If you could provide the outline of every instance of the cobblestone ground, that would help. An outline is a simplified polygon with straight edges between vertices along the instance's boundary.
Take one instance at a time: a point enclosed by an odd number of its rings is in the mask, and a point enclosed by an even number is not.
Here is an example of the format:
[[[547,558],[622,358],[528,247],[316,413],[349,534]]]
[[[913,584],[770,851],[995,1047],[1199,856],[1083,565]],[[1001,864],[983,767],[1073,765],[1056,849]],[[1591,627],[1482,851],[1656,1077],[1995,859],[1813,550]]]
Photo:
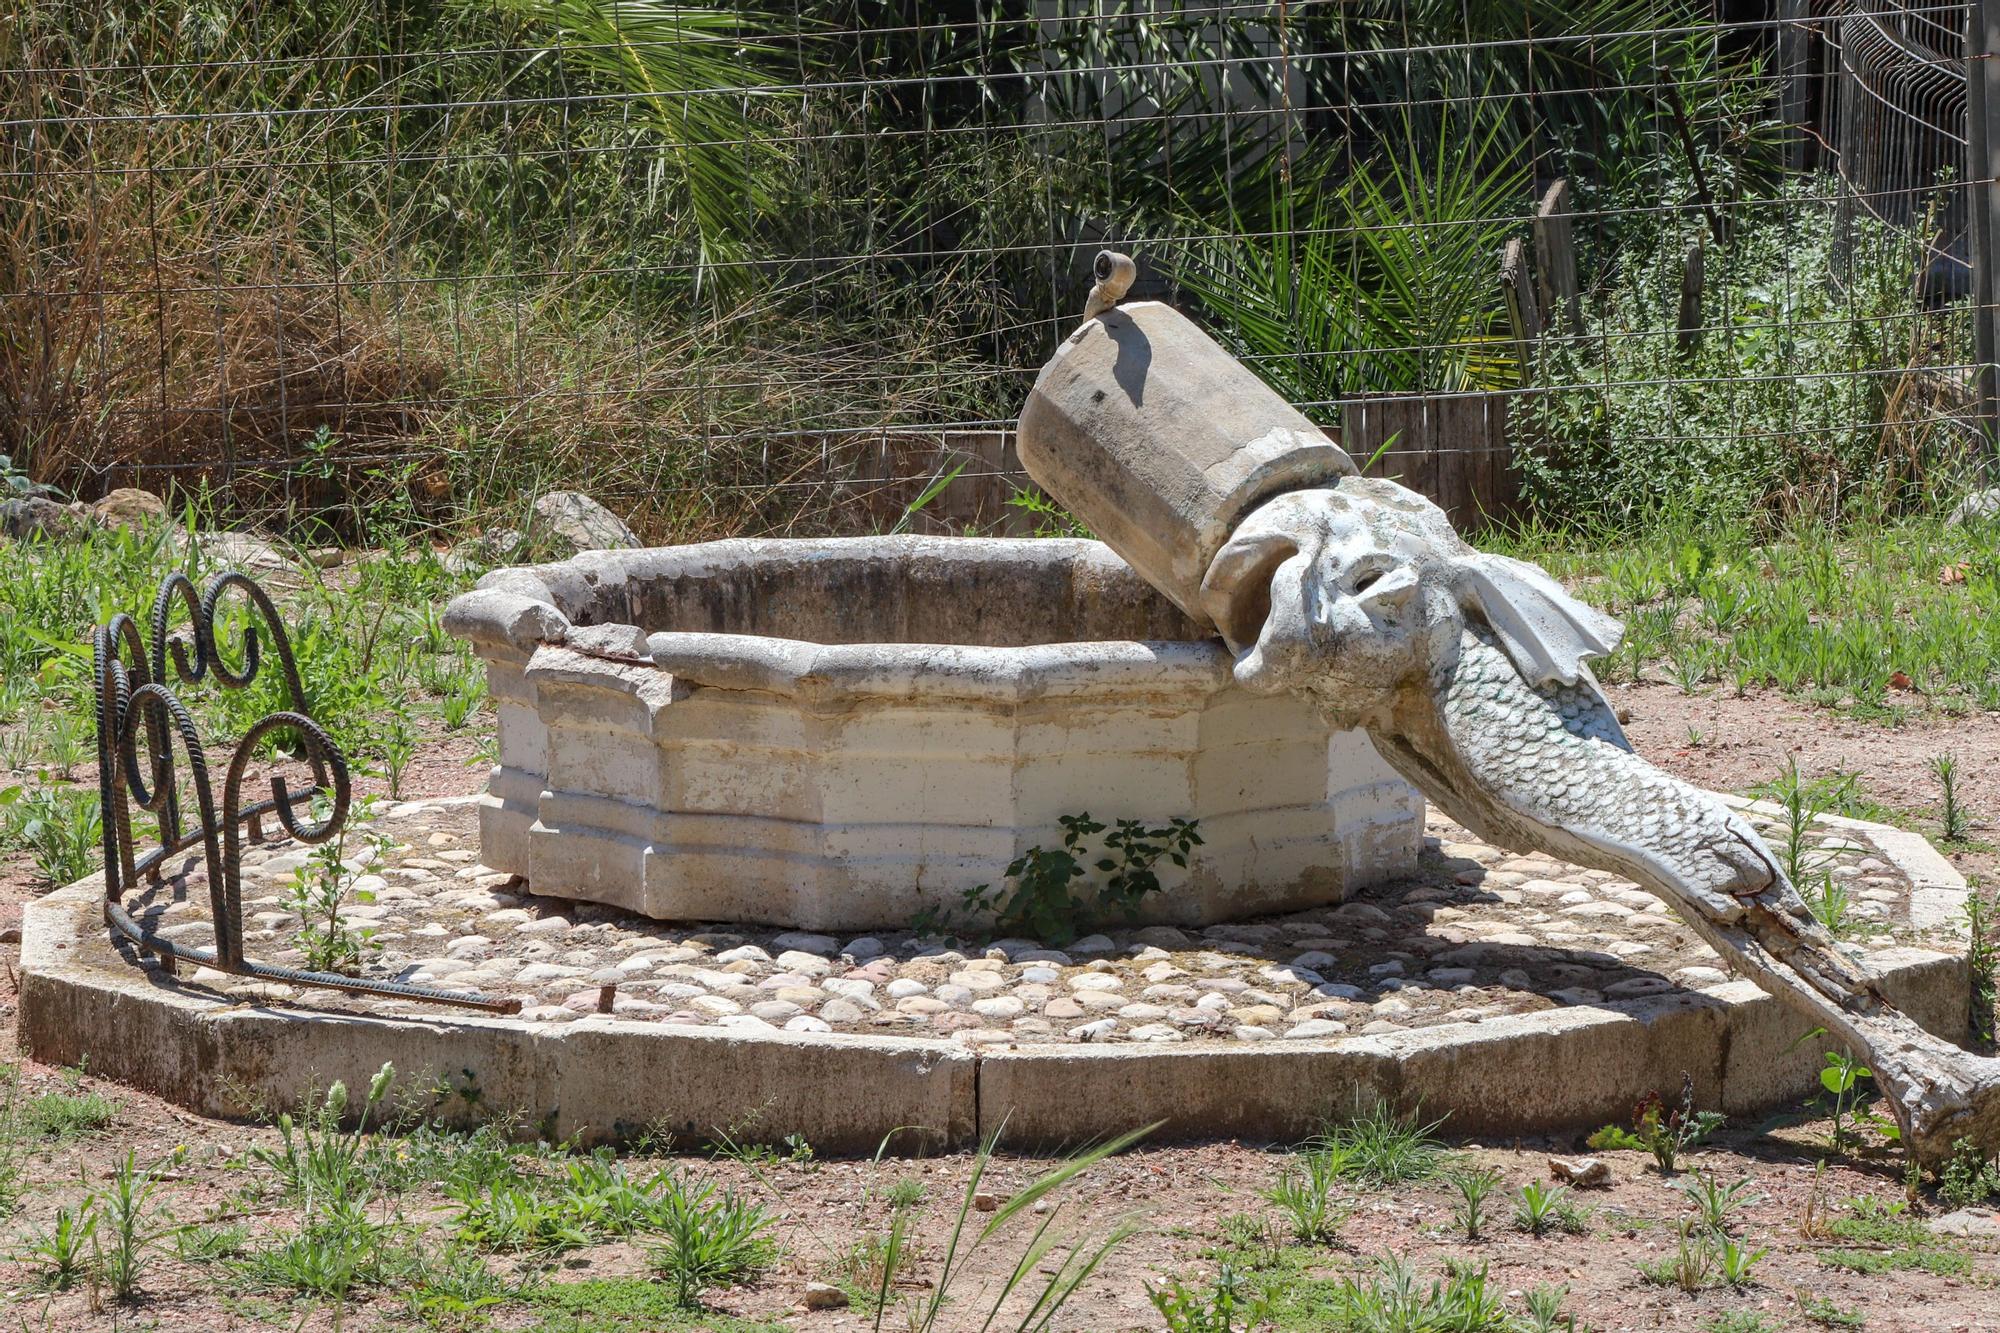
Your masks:
[[[614,1014],[671,1024],[946,1037],[970,1045],[1057,1041],[1275,1041],[1403,1030],[1720,984],[1728,979],[1718,959],[1659,900],[1614,876],[1494,849],[1433,813],[1419,877],[1369,890],[1335,907],[1197,930],[1155,926],[1096,933],[1057,950],[1022,938],[969,942],[886,932],[851,939],[740,926],[663,923],[602,907],[537,897],[514,878],[479,864],[475,805],[466,801],[394,805],[354,827],[343,926],[370,934],[361,968],[368,975],[521,998],[524,1021],[565,1022],[597,1011],[603,984],[615,983]],[[1815,828],[1812,862],[1848,895],[1848,940],[1861,948],[1924,942],[1908,925],[1909,882],[1858,831]],[[243,887],[247,952],[263,961],[303,966],[289,889],[310,850],[281,842],[246,848]],[[212,943],[204,877],[193,870],[127,900],[136,917],[181,944]],[[286,1000],[323,1008],[438,1015],[433,1006],[268,985],[198,968],[184,982],[243,1000]]]

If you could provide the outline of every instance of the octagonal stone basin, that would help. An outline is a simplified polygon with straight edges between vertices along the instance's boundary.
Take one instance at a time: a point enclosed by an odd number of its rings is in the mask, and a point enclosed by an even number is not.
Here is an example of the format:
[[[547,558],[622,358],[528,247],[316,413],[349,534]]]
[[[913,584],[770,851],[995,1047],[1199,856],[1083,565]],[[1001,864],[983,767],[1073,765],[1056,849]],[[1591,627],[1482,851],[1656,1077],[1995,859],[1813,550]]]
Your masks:
[[[663,919],[777,924],[822,931],[906,926],[928,908],[957,914],[966,888],[1001,884],[1007,864],[1030,847],[1059,844],[1058,816],[1085,810],[1099,820],[1197,818],[1204,842],[1184,872],[1167,864],[1140,920],[1190,925],[1336,903],[1352,890],[1413,871],[1421,838],[1422,802],[1358,733],[1335,733],[1293,698],[1253,696],[1233,685],[1229,656],[1099,542],[901,536],[818,540],[733,540],[671,548],[590,552],[561,563],[492,572],[449,606],[445,625],[484,658],[499,723],[499,755],[481,809],[482,860],[543,894],[604,903]]]

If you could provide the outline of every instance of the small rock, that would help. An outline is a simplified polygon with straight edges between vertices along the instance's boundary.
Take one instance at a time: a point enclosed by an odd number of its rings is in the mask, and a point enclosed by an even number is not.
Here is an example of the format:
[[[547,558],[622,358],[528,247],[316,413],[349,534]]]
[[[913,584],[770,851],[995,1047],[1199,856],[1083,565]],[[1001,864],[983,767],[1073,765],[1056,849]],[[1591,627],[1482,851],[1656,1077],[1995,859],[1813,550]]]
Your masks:
[[[1334,1020],[1324,1019],[1310,1019],[1291,1026],[1284,1034],[1287,1039],[1299,1039],[1325,1038],[1344,1034],[1347,1030],[1345,1024]]]
[[[999,1203],[997,1196],[989,1192],[982,1191],[974,1194],[974,1208],[981,1212],[992,1212],[998,1209]]]
[[[534,502],[530,531],[535,540],[578,551],[637,548],[641,543],[635,533],[611,511],[587,496],[571,491],[557,491],[544,495]]]
[[[850,941],[840,950],[843,954],[857,962],[864,962],[879,957],[887,951],[879,939],[869,936],[863,936]]]
[[[140,489],[127,487],[114,489],[90,506],[91,517],[98,523],[105,526],[128,528],[165,519],[167,511],[164,501],[151,493]]]
[[[1068,948],[1067,952],[1076,955],[1108,954],[1116,951],[1117,946],[1110,938],[1101,934],[1093,934],[1074,941]]]
[[[1548,1162],[1552,1178],[1582,1188],[1592,1188],[1608,1185],[1611,1178],[1610,1168],[1607,1162],[1599,1158],[1568,1159],[1551,1157]]]
[[[483,570],[502,565],[523,555],[527,544],[527,537],[517,529],[502,527],[489,529],[456,544],[443,556],[441,564],[449,572],[461,574]]]
[[[1944,1215],[1932,1224],[1932,1231],[1941,1234],[1985,1241],[2000,1242],[2000,1214],[1987,1209],[1965,1208]]]
[[[1962,525],[1992,519],[2000,515],[2000,488],[1992,488],[1970,493],[1953,508],[1946,522],[1951,525]]]
[[[1070,1038],[1079,1041],[1102,1041],[1117,1032],[1118,1025],[1116,1019],[1104,1018],[1068,1029],[1067,1034]]]
[[[778,935],[771,941],[772,947],[782,951],[796,951],[824,958],[833,955],[840,946],[834,938],[824,935],[805,932],[787,932]]]
[[[19,541],[37,538],[52,540],[66,535],[76,527],[76,517],[67,507],[56,501],[39,495],[0,501],[0,535]]]
[[[806,1309],[816,1311],[823,1310],[846,1309],[849,1304],[849,1297],[840,1287],[817,1281],[807,1283],[802,1303]]]

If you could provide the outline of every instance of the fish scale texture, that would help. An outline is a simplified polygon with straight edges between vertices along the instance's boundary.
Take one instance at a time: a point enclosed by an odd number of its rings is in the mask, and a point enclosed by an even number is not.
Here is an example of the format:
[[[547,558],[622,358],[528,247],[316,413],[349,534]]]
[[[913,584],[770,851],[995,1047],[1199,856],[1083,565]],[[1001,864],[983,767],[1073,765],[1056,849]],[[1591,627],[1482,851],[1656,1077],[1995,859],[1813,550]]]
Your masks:
[[[1448,731],[1470,773],[1514,810],[1541,823],[1567,828],[1595,843],[1617,845],[1639,853],[1687,889],[1710,895],[1750,896],[1778,886],[1780,899],[1792,901],[1774,857],[1744,819],[1715,798],[1666,774],[1632,752],[1607,701],[1587,677],[1574,685],[1530,686],[1484,629],[1469,627],[1462,636],[1459,660],[1447,687],[1444,713]]]

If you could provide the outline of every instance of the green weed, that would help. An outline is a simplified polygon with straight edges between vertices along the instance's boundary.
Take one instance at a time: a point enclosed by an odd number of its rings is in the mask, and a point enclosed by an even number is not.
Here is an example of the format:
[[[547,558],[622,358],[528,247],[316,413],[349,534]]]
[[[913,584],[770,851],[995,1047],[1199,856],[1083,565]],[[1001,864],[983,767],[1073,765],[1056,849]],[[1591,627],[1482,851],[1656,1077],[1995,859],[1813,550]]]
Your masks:
[[[1351,1119],[1329,1125],[1316,1144],[1338,1155],[1343,1175],[1363,1184],[1380,1186],[1419,1182],[1435,1178],[1448,1160],[1443,1144],[1433,1136],[1444,1121],[1423,1122],[1414,1114],[1401,1117],[1380,1102]]]
[[[977,917],[989,917],[998,931],[1021,934],[1061,947],[1090,927],[1132,919],[1143,901],[1161,888],[1155,866],[1162,858],[1184,868],[1191,849],[1202,843],[1195,821],[1176,818],[1157,828],[1135,820],[1119,820],[1109,827],[1084,813],[1058,817],[1063,831],[1061,848],[1033,847],[1012,862],[1004,872],[1013,887],[996,890],[983,884],[964,891],[961,908]],[[1103,833],[1101,854],[1092,862],[1086,841]],[[1081,884],[1091,869],[1104,877],[1094,887]]]
[[[1539,1181],[1531,1181],[1522,1188],[1515,1210],[1515,1225],[1521,1230],[1538,1237],[1559,1230],[1576,1236],[1588,1232],[1588,1214],[1573,1202],[1566,1187],[1550,1187]]]
[[[1337,1239],[1339,1228],[1352,1211],[1351,1206],[1333,1198],[1333,1187],[1344,1168],[1344,1159],[1338,1149],[1323,1148],[1303,1154],[1296,1165],[1288,1165],[1266,1197],[1285,1213],[1295,1239],[1308,1244],[1329,1244]]]
[[[661,1239],[646,1252],[655,1270],[674,1288],[674,1301],[684,1309],[694,1309],[707,1289],[736,1285],[769,1266],[776,1251],[764,1233],[770,1229],[770,1218],[760,1206],[705,1184],[692,1187],[673,1180],[651,1225]]]
[[[99,1219],[95,1197],[87,1194],[75,1209],[59,1205],[49,1226],[31,1237],[22,1258],[38,1268],[37,1280],[52,1290],[67,1290],[89,1272],[94,1251],[94,1235]]]
[[[1466,1168],[1450,1172],[1448,1178],[1461,1197],[1454,1206],[1454,1216],[1459,1228],[1469,1242],[1481,1239],[1486,1219],[1485,1203],[1500,1183],[1500,1172],[1491,1168]]]
[[[20,1130],[30,1136],[64,1142],[101,1132],[114,1122],[118,1107],[117,1103],[94,1091],[52,1091],[27,1099],[19,1109],[17,1123]]]
[[[668,1330],[703,1330],[707,1333],[786,1333],[783,1325],[738,1320],[709,1311],[689,1311],[678,1304],[672,1287],[652,1279],[620,1277],[573,1282],[551,1282],[522,1289],[520,1300],[544,1317],[528,1327],[523,1333],[664,1333]]]
[[[1449,1265],[1442,1278],[1422,1283],[1414,1268],[1392,1254],[1378,1257],[1371,1274],[1337,1279],[1307,1279],[1288,1282],[1271,1290],[1271,1316],[1276,1327],[1337,1330],[1341,1333],[1417,1333],[1447,1329],[1457,1333],[1517,1333],[1516,1322],[1489,1281],[1485,1266]]]
[[[1224,1263],[1212,1284],[1191,1287],[1172,1277],[1161,1287],[1146,1286],[1148,1298],[1165,1323],[1168,1333],[1248,1333],[1264,1319],[1269,1309],[1269,1300],[1233,1268]]]
[[[1695,1171],[1676,1183],[1695,1212],[1697,1223],[1708,1231],[1725,1234],[1733,1230],[1733,1219],[1739,1211],[1762,1201],[1763,1196],[1751,1192],[1751,1181],[1747,1178],[1725,1185],[1713,1174]]]

